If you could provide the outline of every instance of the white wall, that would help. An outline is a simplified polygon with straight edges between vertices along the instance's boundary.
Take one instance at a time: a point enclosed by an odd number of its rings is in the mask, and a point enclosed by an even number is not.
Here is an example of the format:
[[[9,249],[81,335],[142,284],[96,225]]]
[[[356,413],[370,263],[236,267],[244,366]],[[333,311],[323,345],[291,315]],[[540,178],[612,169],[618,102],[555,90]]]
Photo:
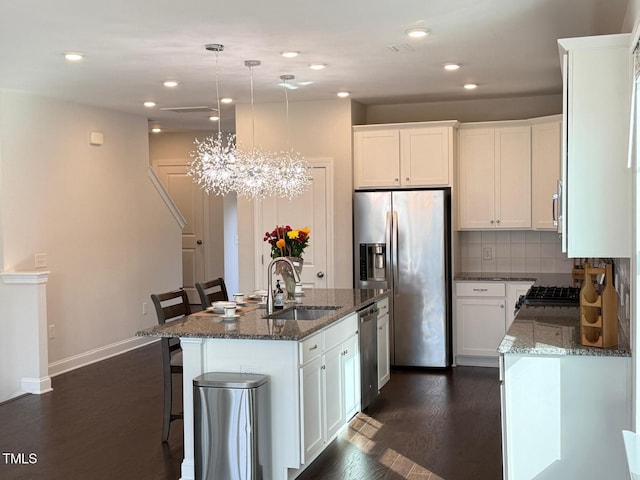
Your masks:
[[[337,99],[328,101],[298,102],[290,102],[290,141],[293,148],[307,158],[333,158],[334,210],[333,228],[335,233],[334,244],[335,259],[333,269],[335,273],[334,288],[352,288],[352,189],[351,104],[349,100]],[[238,201],[238,249],[240,280],[240,290],[249,291],[254,288],[254,262],[255,242],[262,242],[262,234],[257,234],[253,228],[253,203],[241,198]],[[255,104],[255,144],[266,150],[276,150],[285,149],[287,135],[285,107],[283,103]],[[252,143],[251,126],[252,122],[251,105],[236,105],[236,134],[240,146],[251,147]]]
[[[48,254],[47,315],[49,325],[55,325],[57,338],[49,341],[49,359],[53,373],[120,351],[140,340],[131,341],[137,330],[154,325],[157,321],[148,295],[153,292],[165,291],[181,285],[180,229],[148,178],[149,152],[146,118],[122,114],[17,92],[0,90],[0,247],[0,265],[5,271],[34,269],[34,253],[42,252]],[[104,132],[104,146],[89,146],[89,133],[94,130]],[[148,315],[142,315],[142,302],[148,302]],[[10,322],[21,322],[20,315],[13,315]],[[0,316],[8,314],[0,304]]]

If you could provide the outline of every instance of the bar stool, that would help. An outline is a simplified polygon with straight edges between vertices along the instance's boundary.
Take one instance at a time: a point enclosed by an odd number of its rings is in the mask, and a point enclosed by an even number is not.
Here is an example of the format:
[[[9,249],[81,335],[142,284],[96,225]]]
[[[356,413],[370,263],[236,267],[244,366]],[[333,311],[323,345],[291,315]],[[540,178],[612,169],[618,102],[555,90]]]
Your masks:
[[[172,338],[161,338],[163,366],[164,396],[164,405],[162,439],[163,443],[168,441],[170,425],[173,420],[179,419],[183,419],[183,413],[174,414],[172,411],[172,387],[173,383],[172,379],[174,374],[183,375],[182,351],[179,339],[176,337]],[[186,292],[182,289],[165,293],[157,294],[152,294],[151,298],[155,307],[158,321],[160,325],[179,319],[191,314],[189,302]]]

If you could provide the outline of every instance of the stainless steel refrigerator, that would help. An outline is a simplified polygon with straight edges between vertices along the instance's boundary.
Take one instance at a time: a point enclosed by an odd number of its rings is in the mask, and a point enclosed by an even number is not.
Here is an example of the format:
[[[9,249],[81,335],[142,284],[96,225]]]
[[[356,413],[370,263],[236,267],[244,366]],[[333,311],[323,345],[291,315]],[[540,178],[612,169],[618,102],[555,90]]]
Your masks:
[[[450,189],[431,190],[358,191],[354,193],[354,276],[356,288],[389,288],[392,292],[390,300],[391,349],[391,364],[398,366],[445,367],[451,365],[450,213]]]

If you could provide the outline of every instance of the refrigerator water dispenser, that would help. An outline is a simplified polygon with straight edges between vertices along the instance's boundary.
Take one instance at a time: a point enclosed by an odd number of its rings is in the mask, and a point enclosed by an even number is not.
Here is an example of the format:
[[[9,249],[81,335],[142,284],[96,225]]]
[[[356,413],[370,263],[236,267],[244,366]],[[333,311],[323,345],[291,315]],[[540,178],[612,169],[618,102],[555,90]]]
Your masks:
[[[386,244],[360,244],[360,281],[386,281]]]

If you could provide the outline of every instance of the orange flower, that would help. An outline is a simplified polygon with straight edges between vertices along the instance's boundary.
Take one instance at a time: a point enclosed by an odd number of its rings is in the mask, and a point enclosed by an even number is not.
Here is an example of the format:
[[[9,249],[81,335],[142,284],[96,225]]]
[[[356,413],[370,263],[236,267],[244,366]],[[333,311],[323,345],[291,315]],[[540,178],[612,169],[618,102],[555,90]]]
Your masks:
[[[277,248],[282,249],[286,246],[286,241],[282,238],[277,240],[276,245]]]

